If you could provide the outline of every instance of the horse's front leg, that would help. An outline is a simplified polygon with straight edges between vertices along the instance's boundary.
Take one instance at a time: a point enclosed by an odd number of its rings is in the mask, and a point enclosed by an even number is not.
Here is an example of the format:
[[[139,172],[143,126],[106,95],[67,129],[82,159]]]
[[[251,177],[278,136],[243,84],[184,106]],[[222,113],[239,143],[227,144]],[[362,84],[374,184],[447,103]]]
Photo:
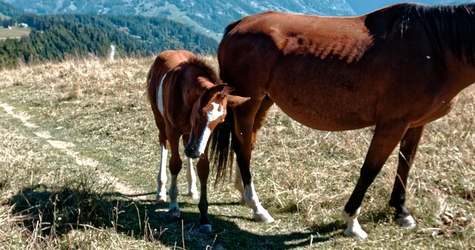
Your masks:
[[[166,193],[167,172],[166,168],[167,164],[167,161],[168,151],[165,144],[161,144],[160,147],[160,153],[161,157],[160,158],[160,162],[159,171],[157,177],[157,187],[158,185],[156,196],[156,202],[158,203],[165,202],[167,194]]]
[[[365,194],[368,188],[372,183],[387,159],[398,143],[403,137],[407,129],[407,124],[396,124],[385,124],[377,125],[365,160],[360,172],[360,177],[354,190],[342,213],[343,217],[348,224],[344,234],[348,236],[354,236],[360,238],[366,238],[367,234],[360,226],[357,219],[360,212],[360,207]]]
[[[170,185],[168,192],[170,197],[169,210],[169,216],[172,218],[180,218],[180,213],[179,206],[177,200],[178,195],[177,178],[182,166],[182,161],[181,161],[178,148],[179,148],[179,140],[180,134],[170,130],[167,134],[169,139],[171,152],[171,156],[169,164],[169,169],[171,174],[171,178]]]
[[[426,125],[410,129],[409,128],[400,144],[399,160],[397,174],[395,181],[393,190],[389,204],[395,208],[395,218],[399,225],[405,228],[411,228],[417,226],[415,221],[405,206],[405,196],[407,185],[407,180],[410,169],[415,157],[417,150],[418,145],[424,130],[425,126]]]
[[[244,198],[245,204],[253,209],[253,219],[258,222],[269,223],[275,221],[268,212],[261,204],[255,190],[250,171],[250,166],[251,152],[257,137],[257,132],[265,118],[267,111],[273,103],[269,98],[269,101],[256,100],[251,98],[251,100],[242,105],[235,108],[234,112],[235,120],[237,121],[234,133],[233,134],[233,149],[234,149],[244,188]]]
[[[207,183],[209,175],[209,163],[206,152],[203,157],[198,160],[197,167],[198,174],[200,181],[201,193],[199,202],[198,206],[200,213],[200,229],[202,233],[212,233],[212,227],[208,216],[208,212],[207,189]]]

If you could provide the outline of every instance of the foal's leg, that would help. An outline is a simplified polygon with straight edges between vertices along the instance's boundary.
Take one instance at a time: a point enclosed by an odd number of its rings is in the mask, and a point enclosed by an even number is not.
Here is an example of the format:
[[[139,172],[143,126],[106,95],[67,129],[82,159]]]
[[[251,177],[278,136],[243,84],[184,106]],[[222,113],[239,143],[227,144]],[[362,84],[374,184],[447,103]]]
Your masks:
[[[253,99],[251,97],[251,100],[235,108],[234,112],[235,120],[237,121],[235,131],[233,135],[233,148],[236,154],[237,161],[240,171],[244,187],[244,198],[246,205],[252,208],[254,213],[253,219],[259,222],[269,223],[275,221],[268,212],[261,204],[256,193],[249,168],[250,164],[251,152],[254,146],[258,129],[260,128],[264,120],[268,110],[273,103],[270,99],[267,98],[263,100]]]
[[[396,220],[402,227],[406,228],[410,228],[415,227],[416,223],[411,215],[405,206],[405,197],[407,180],[409,171],[414,160],[419,142],[424,130],[425,126],[426,125],[410,129],[409,128],[400,144],[399,161],[398,168],[393,190],[389,204],[396,209],[395,216]]]
[[[200,211],[200,230],[204,233],[211,233],[212,229],[208,216],[208,212],[207,189],[207,182],[209,175],[209,162],[207,156],[207,152],[205,152],[204,157],[200,158],[197,164],[197,168],[198,174],[200,181],[201,193],[199,202],[198,207]]]
[[[188,184],[188,194],[186,194],[194,199],[198,199],[198,192],[196,184],[196,176],[193,165],[192,159],[188,157],[186,157],[187,171],[186,176]]]
[[[186,176],[188,184],[188,194],[186,194],[194,199],[198,199],[198,192],[196,184],[196,176],[193,165],[192,159],[188,157],[186,157],[187,171]],[[188,142],[189,140],[189,135],[183,135],[183,143],[185,147]]]
[[[166,131],[169,139],[171,152],[171,159],[170,157],[169,167],[171,175],[171,179],[170,186],[168,191],[170,198],[169,209],[169,213],[170,217],[175,218],[179,218],[180,216],[179,206],[177,200],[178,192],[177,181],[177,177],[181,169],[182,163],[180,157],[178,147],[179,149],[179,140],[180,134],[173,131]]]
[[[160,203],[161,202],[165,202],[166,200],[166,196],[167,196],[166,192],[167,172],[166,167],[168,151],[166,147],[166,144],[161,144],[160,147],[160,156],[161,154],[159,170],[157,177],[157,183],[158,187],[156,195],[156,202]]]
[[[357,218],[360,212],[360,207],[366,191],[380,171],[385,162],[393,150],[404,135],[407,129],[407,124],[386,124],[384,125],[377,125],[366,157],[363,165],[360,171],[360,177],[354,190],[342,213],[343,218],[347,221],[348,225],[346,230],[344,232],[345,235],[351,235],[360,238],[367,238],[367,233],[362,230],[358,222]]]
[[[165,202],[167,196],[166,192],[167,172],[166,168],[167,164],[168,148],[168,144],[165,130],[165,123],[160,115],[157,116],[157,110],[154,110],[155,117],[157,126],[159,130],[160,154],[160,160],[159,171],[157,175],[157,187],[158,185],[156,196],[156,202],[158,203]]]

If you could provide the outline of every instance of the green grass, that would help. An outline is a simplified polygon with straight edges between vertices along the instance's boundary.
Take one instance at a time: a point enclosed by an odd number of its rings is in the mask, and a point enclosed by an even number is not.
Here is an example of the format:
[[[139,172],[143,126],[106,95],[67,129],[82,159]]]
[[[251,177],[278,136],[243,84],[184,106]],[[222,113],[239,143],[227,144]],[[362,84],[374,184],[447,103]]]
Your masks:
[[[265,124],[259,134],[259,141],[253,153],[252,171],[256,189],[263,204],[277,220],[272,224],[257,224],[251,220],[252,210],[238,204],[240,197],[230,181],[209,190],[209,211],[214,233],[207,235],[200,234],[197,201],[183,195],[178,196],[183,220],[170,220],[167,216],[167,204],[154,205],[159,154],[158,135],[145,93],[145,76],[154,58],[107,61],[92,58],[84,60],[71,60],[63,63],[20,67],[14,70],[2,70],[0,78],[0,249],[182,249],[244,249],[469,249],[475,247],[475,221],[474,217],[475,177],[475,90],[473,86],[462,92],[457,106],[449,115],[427,126],[409,179],[407,205],[419,225],[413,230],[402,230],[393,220],[391,208],[387,205],[397,166],[397,156],[395,151],[368,191],[362,206],[360,222],[369,235],[364,241],[342,236],[345,225],[339,214],[356,184],[360,167],[372,136],[371,128],[342,132],[328,132],[309,129],[291,120],[277,108],[273,107]],[[180,195],[186,193],[185,173],[179,176]]]
[[[0,39],[11,38],[19,38],[22,36],[28,36],[30,33],[31,29],[29,28],[25,28],[11,27],[11,29],[0,27]]]

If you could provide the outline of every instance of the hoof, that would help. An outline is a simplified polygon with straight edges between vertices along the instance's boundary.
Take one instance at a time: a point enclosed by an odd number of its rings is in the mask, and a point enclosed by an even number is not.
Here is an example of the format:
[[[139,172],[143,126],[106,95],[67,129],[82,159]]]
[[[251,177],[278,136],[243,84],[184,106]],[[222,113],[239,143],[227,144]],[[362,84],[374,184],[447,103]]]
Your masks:
[[[274,219],[265,209],[264,212],[254,214],[254,215],[253,219],[257,222],[262,223],[269,223],[274,222]]]
[[[210,224],[206,224],[204,225],[200,225],[200,231],[203,233],[208,234],[212,232],[212,226]]]
[[[346,236],[349,236],[361,239],[363,239],[367,238],[368,235],[365,231],[360,228],[352,228],[354,229],[347,228],[344,232],[343,234]]]
[[[408,215],[408,216],[401,218],[396,219],[396,222],[402,227],[408,229],[414,228],[416,226],[416,222],[415,221],[411,215]]]
[[[169,217],[172,219],[179,219],[180,217],[180,211],[176,209],[172,209],[174,210],[169,210]]]
[[[198,199],[199,197],[198,191],[189,191],[187,195],[188,196],[194,199]]]
[[[165,203],[166,201],[166,196],[164,197],[161,196],[157,196],[156,199],[156,203]]]

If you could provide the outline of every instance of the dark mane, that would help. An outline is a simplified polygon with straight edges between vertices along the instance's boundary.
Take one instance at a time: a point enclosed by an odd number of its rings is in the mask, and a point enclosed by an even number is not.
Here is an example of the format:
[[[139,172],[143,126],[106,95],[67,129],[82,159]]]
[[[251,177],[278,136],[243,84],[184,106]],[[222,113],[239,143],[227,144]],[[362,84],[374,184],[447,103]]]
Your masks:
[[[189,65],[196,67],[200,69],[200,75],[207,78],[212,82],[215,84],[219,84],[222,82],[221,81],[213,67],[208,64],[204,59],[197,57],[196,58],[192,58],[185,63]]]
[[[412,9],[419,17],[427,33],[432,40],[434,47],[441,52],[448,50],[458,58],[467,62],[475,66],[475,4],[465,4],[463,5],[438,6],[412,5]]]
[[[235,21],[229,24],[225,29],[223,37],[227,35],[232,29],[240,23],[242,19]]]

